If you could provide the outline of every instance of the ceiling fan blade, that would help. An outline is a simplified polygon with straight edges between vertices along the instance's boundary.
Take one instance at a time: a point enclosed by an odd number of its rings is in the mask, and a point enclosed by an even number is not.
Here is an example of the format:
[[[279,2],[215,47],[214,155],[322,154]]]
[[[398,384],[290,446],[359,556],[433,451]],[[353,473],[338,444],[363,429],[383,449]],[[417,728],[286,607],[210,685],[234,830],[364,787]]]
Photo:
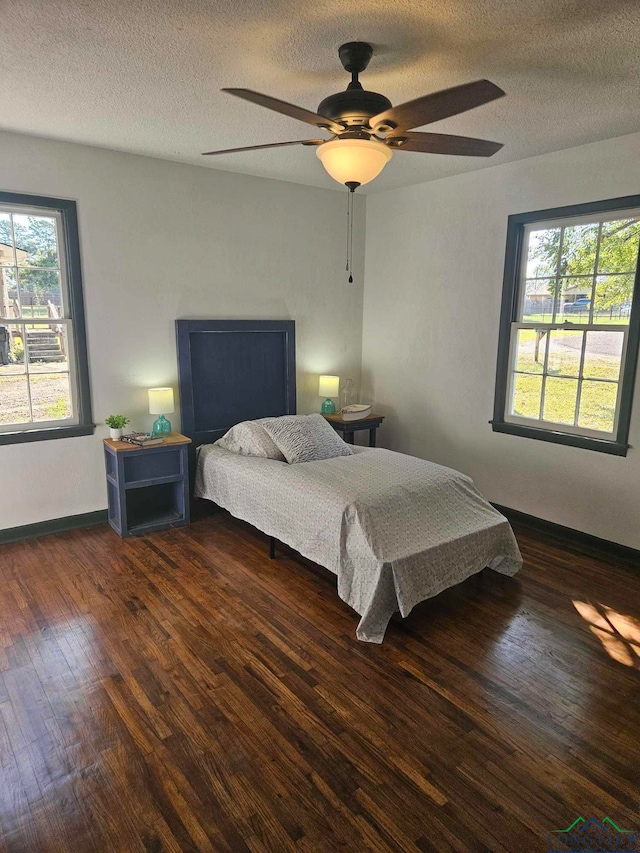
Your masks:
[[[488,80],[480,80],[430,94],[391,108],[371,118],[369,124],[374,129],[386,123],[403,130],[419,127],[463,112],[504,96],[505,92]]]
[[[386,138],[386,143],[395,150],[402,150],[429,153],[468,156],[490,157],[503,147],[502,143],[468,137],[434,133],[412,132],[405,132],[401,134],[397,133]],[[399,144],[401,140],[407,141]]]
[[[301,140],[285,142],[257,145],[235,148],[213,151],[203,153],[203,156],[225,154],[271,148],[298,145],[319,145],[328,140],[317,139],[312,140]]]
[[[252,90],[241,88],[224,88],[220,91],[229,93],[243,99],[312,125],[328,130],[334,133],[340,133],[344,131],[344,127],[318,114],[292,104]]]

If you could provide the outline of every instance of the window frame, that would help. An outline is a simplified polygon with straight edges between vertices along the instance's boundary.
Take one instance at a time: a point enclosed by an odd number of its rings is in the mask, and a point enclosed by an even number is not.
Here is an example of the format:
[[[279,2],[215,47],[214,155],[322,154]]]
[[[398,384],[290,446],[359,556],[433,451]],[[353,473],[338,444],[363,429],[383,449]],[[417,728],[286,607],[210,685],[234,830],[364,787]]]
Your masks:
[[[79,436],[92,435],[95,430],[92,413],[83,290],[76,201],[70,200],[0,191],[0,205],[26,212],[37,210],[42,214],[50,215],[56,219],[59,243],[62,295],[63,303],[68,302],[67,334],[72,343],[73,358],[69,360],[69,381],[74,415],[73,419],[66,419],[62,422],[50,421],[18,425],[8,425],[8,430],[0,430],[0,446],[4,445]]]
[[[497,361],[493,419],[490,421],[493,431],[602,452],[625,457],[630,447],[628,443],[640,341],[640,262],[636,268],[632,304],[622,354],[623,361],[619,381],[617,421],[612,438],[604,438],[595,431],[567,425],[567,429],[555,423],[530,421],[507,414],[512,382],[512,330],[515,324],[522,326],[519,313],[524,293],[521,289],[522,266],[528,260],[523,257],[528,226],[533,224],[551,227],[554,221],[596,214],[621,212],[640,208],[640,194],[563,207],[510,215],[508,221]],[[546,327],[580,331],[586,324],[557,323],[536,323],[536,327]],[[607,331],[607,324],[598,325],[598,330]],[[537,426],[533,423],[546,423],[550,426]],[[594,308],[592,302],[590,309],[590,319]],[[555,309],[551,319],[556,320]]]

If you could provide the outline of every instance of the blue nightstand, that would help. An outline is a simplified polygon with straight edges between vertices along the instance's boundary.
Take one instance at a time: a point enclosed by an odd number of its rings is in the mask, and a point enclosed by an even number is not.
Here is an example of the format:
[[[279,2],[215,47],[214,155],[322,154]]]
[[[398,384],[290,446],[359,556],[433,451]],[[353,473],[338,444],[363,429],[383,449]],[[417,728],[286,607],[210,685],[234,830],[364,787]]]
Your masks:
[[[113,529],[123,538],[189,523],[188,445],[192,442],[186,437],[175,432],[166,436],[163,444],[144,448],[124,442],[104,439],[105,458],[108,498],[108,520]]]

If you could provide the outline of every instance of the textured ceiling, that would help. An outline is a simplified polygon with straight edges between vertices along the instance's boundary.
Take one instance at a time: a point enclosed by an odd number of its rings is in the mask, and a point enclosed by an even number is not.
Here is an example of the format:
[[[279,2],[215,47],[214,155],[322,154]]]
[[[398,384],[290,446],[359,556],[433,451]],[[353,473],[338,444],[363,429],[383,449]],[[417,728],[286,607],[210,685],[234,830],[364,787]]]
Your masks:
[[[2,101],[1,128],[234,171],[326,187],[337,187],[324,172],[312,149],[299,147],[202,158],[201,151],[314,136],[314,128],[221,93],[221,86],[252,88],[314,110],[325,95],[344,89],[349,81],[338,60],[337,47],[347,40],[372,42],[376,54],[362,80],[366,88],[386,94],[396,104],[439,89],[485,77],[504,88],[508,97],[427,128],[502,141],[506,147],[490,160],[399,152],[368,191],[412,184],[640,130],[640,0],[350,0],[215,0],[9,0],[2,4]]]

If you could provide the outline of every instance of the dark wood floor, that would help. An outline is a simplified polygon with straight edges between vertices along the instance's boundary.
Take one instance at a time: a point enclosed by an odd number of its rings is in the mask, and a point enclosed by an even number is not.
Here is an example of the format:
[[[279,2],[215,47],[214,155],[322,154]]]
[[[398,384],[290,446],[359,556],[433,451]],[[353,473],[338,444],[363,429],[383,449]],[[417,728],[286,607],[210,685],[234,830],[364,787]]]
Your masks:
[[[0,791],[2,851],[440,851],[547,851],[547,831],[566,827],[578,816],[610,817],[623,829],[639,828],[640,740],[639,720],[640,591],[637,567],[588,555],[524,530],[517,530],[526,566],[515,580],[487,573],[418,607],[405,622],[393,622],[382,647],[355,641],[356,615],[337,598],[333,576],[286,553],[273,562],[266,557],[266,538],[222,513],[187,527],[124,542],[105,526],[0,547],[0,746],[4,775]]]

